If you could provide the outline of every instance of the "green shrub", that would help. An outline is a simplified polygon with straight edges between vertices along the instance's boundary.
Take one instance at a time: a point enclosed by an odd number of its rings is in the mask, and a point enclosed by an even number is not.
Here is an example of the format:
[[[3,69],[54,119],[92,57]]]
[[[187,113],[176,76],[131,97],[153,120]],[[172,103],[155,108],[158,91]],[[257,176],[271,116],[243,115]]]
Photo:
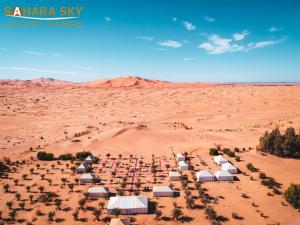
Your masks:
[[[83,151],[81,152],[77,152],[76,155],[76,159],[81,160],[83,160],[89,156],[93,154],[89,151]]]
[[[39,151],[37,154],[37,159],[40,160],[46,161],[50,161],[54,160],[54,156],[53,153],[48,153],[44,151]]]
[[[246,166],[249,171],[253,172],[257,172],[258,170],[258,169],[254,167],[252,163],[248,163]]]
[[[216,156],[219,154],[217,149],[213,148],[210,148],[209,151],[209,155]]]
[[[235,152],[234,151],[230,151],[228,154],[229,157],[235,157]]]
[[[259,178],[262,179],[267,179],[268,178],[266,174],[264,172],[260,172],[259,174]]]
[[[73,159],[73,155],[71,154],[63,154],[59,155],[58,159],[61,160],[72,160]]]
[[[284,192],[284,196],[288,203],[289,202],[294,208],[299,209],[300,209],[300,184],[291,184],[288,189]]]
[[[279,188],[280,186],[280,184],[276,182],[277,181],[273,178],[271,177],[266,178],[268,179],[263,179],[261,182],[262,185],[266,186],[271,189],[275,187]]]
[[[223,148],[223,150],[222,150],[224,154],[227,154],[228,156],[229,152],[231,152],[231,150],[227,148]]]

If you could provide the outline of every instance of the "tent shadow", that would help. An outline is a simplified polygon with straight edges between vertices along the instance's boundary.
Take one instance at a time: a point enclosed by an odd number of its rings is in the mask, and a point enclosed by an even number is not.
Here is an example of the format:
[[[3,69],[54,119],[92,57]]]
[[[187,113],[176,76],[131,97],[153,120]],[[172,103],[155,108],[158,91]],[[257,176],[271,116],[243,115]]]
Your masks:
[[[180,197],[180,192],[178,191],[174,191],[174,197]]]

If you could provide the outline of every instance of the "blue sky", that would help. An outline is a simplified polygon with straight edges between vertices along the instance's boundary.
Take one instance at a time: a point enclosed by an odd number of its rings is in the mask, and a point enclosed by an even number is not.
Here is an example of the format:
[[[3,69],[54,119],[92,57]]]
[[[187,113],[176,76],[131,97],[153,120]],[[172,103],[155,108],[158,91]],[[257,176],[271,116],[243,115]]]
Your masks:
[[[245,82],[300,82],[300,19],[299,15],[300,7],[300,1],[292,0],[261,1],[257,0],[218,0],[214,1],[188,0],[88,0],[18,0],[2,0],[0,4],[0,79],[29,79],[41,77],[48,77],[79,82],[122,76],[140,76],[148,78],[175,81]],[[62,6],[84,6],[80,21],[84,23],[82,27],[49,27],[46,21],[36,27],[9,27],[4,25],[13,22],[29,21],[24,19],[4,16],[3,8],[7,6],[15,7],[34,6],[54,6],[58,8]]]

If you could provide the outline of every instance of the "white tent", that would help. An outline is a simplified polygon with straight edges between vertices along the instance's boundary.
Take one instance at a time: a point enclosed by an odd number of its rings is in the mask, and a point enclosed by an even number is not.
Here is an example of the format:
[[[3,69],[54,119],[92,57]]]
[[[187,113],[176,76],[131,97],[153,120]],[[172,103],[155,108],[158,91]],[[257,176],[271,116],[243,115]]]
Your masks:
[[[177,161],[184,161],[185,160],[185,156],[181,153],[179,153],[175,156],[177,157]]]
[[[181,176],[182,175],[178,172],[170,171],[169,174],[169,180],[171,181],[175,181],[180,180]]]
[[[228,162],[228,160],[226,160],[223,156],[219,155],[217,156],[215,156],[213,160],[215,164],[216,163],[217,165],[221,165]]]
[[[153,189],[153,197],[173,197],[174,195],[174,193],[172,189],[168,186],[154,186]]]
[[[228,172],[223,170],[218,170],[220,171],[215,172],[215,177],[220,181],[231,181],[235,178],[234,177],[232,174]]]
[[[95,174],[87,173],[86,174],[82,174],[80,178],[80,182],[81,184],[88,183],[92,183],[96,178]]]
[[[90,155],[84,160],[84,163],[88,164],[92,164],[93,163],[93,159],[94,157]]]
[[[112,213],[113,209],[117,208],[121,210],[121,214],[143,214],[148,213],[148,200],[146,196],[118,196],[114,197],[110,197],[108,205],[107,210],[109,213]]]
[[[238,172],[237,168],[230,163],[229,162],[227,163],[222,164],[222,165],[221,169],[226,171],[232,174],[236,174]]]
[[[105,197],[107,197],[109,194],[108,189],[107,187],[99,186],[95,186],[97,187],[92,187],[88,189],[88,194],[90,198]]]
[[[202,170],[196,173],[197,181],[200,182],[214,181],[214,175],[208,171],[206,170]]]
[[[179,161],[179,163],[178,164],[180,165],[177,167],[181,170],[188,170],[188,164],[184,161]]]
[[[81,165],[76,168],[76,172],[79,173],[84,173],[88,171],[89,167],[90,166],[86,163],[82,163]]]
[[[117,218],[112,218],[109,224],[110,225],[130,225],[130,219],[128,218],[121,218],[123,219]]]

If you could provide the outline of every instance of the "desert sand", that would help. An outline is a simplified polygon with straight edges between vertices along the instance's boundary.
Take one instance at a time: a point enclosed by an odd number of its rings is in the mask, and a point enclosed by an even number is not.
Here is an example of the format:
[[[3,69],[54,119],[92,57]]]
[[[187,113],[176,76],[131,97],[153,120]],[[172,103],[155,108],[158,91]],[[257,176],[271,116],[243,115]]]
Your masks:
[[[237,175],[238,181],[232,182],[213,182],[202,184],[209,194],[217,199],[212,205],[218,214],[227,219],[221,224],[300,224],[300,214],[285,201],[282,195],[268,195],[268,188],[261,185],[257,174],[248,171],[245,164],[250,163],[282,184],[280,191],[284,191],[291,183],[300,183],[300,161],[295,159],[285,159],[269,155],[263,155],[255,150],[260,136],[266,131],[278,126],[282,131],[292,125],[298,132],[300,128],[300,86],[283,84],[208,84],[204,83],[184,84],[175,84],[163,81],[154,81],[131,77],[77,84],[47,79],[41,79],[33,81],[0,81],[0,158],[9,157],[13,160],[27,160],[26,164],[18,167],[17,172],[9,175],[12,179],[1,179],[0,184],[9,183],[12,190],[19,192],[24,199],[28,198],[25,187],[32,184],[32,189],[38,194],[38,186],[43,185],[45,189],[55,191],[63,200],[63,207],[70,209],[56,211],[56,218],[63,218],[59,224],[84,224],[73,220],[72,213],[78,206],[78,201],[90,185],[79,185],[74,188],[75,192],[70,193],[68,187],[62,186],[61,178],[66,177],[69,182],[73,182],[75,177],[66,167],[66,161],[59,165],[55,162],[43,162],[35,160],[37,150],[44,150],[55,154],[70,153],[74,154],[79,151],[88,150],[106,162],[106,167],[101,164],[95,166],[95,172],[108,181],[104,184],[112,189],[119,185],[110,184],[110,170],[115,167],[114,162],[120,153],[123,158],[120,162],[130,166],[133,162],[128,159],[131,153],[136,160],[142,160],[151,164],[152,153],[162,169],[163,176],[167,176],[167,170],[164,165],[169,161],[171,168],[177,169],[171,152],[186,152],[192,157],[192,161],[197,170],[203,169],[218,170],[209,153],[209,148],[217,146],[246,149],[236,154],[241,157],[241,162],[236,162],[233,158],[232,163],[248,176],[241,173]],[[155,214],[130,216],[136,220],[133,224],[180,224],[167,218],[171,216],[172,204],[176,201],[188,218],[184,223],[193,224],[211,224],[201,209],[189,209],[185,207],[184,193],[179,182],[172,182],[180,192],[180,198],[153,198],[151,193],[143,193],[155,200],[166,218],[155,222]],[[17,210],[17,218],[29,221],[36,217],[32,224],[47,224],[47,212],[56,208],[52,205],[46,206],[40,203],[31,204],[26,200],[26,206],[32,210]],[[13,194],[5,193],[0,189],[0,208],[5,218],[8,213],[6,202],[15,198]],[[92,213],[87,210],[80,213],[80,217],[86,218],[89,224],[106,224],[103,220],[94,222]],[[153,176],[146,167],[141,170],[141,179],[145,186],[148,178]],[[47,167],[51,172],[45,176],[51,178],[56,185],[49,186],[48,182],[41,179],[39,174],[46,173]],[[107,205],[107,200],[90,201],[86,205],[95,206],[102,201]],[[232,211],[244,218],[240,220],[232,218]],[[29,174],[30,167],[35,167],[37,174]],[[23,173],[28,173],[29,180],[22,180]],[[46,214],[35,216],[37,208]],[[162,185],[171,183],[166,179],[161,179]],[[21,185],[15,185],[13,181],[17,177]],[[100,218],[110,216],[104,210]],[[106,153],[111,153],[111,158],[107,160]],[[192,181],[190,171],[184,171],[188,175]],[[197,195],[197,190],[192,190],[192,195]],[[241,194],[245,194],[250,198],[243,198]],[[41,164],[40,168],[36,169],[36,164]],[[55,169],[51,169],[51,164],[55,164]],[[207,165],[200,164],[202,159]],[[17,208],[16,199],[13,207]],[[96,172],[103,167],[101,173]]]

